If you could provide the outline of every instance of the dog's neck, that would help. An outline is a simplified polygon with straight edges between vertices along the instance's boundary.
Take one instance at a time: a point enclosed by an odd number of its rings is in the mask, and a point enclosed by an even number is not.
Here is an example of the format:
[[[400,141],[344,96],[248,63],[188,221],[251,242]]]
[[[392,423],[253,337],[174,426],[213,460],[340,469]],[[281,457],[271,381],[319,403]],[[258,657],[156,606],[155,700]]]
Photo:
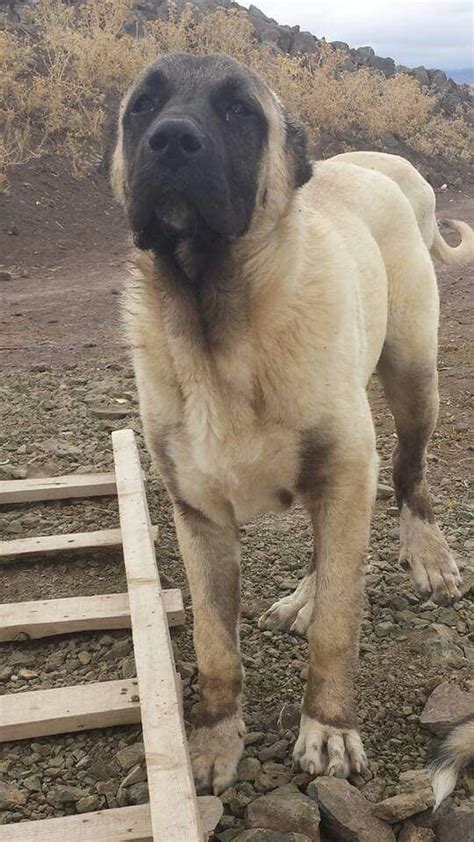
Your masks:
[[[212,248],[195,240],[182,239],[175,242],[173,250],[154,252],[154,282],[163,307],[167,314],[167,321],[174,333],[181,333],[197,348],[209,351],[228,346],[232,336],[244,329],[248,321],[248,291],[243,277],[236,264],[231,245],[219,240],[212,244]]]
[[[182,334],[183,339],[196,349],[209,353],[227,351],[233,346],[238,347],[238,338],[246,332],[259,301],[269,298],[273,301],[283,293],[287,302],[291,298],[293,281],[297,271],[299,238],[296,213],[293,208],[272,230],[264,231],[260,225],[232,243],[216,237],[211,242],[194,237],[169,239],[153,251],[153,284],[160,300],[167,324],[174,335]]]

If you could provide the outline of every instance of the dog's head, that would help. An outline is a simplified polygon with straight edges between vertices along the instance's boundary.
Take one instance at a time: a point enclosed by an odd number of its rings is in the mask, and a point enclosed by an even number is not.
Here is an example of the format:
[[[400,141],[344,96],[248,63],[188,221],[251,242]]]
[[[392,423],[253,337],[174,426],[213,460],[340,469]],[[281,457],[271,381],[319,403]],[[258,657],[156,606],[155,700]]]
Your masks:
[[[190,238],[209,244],[236,240],[249,231],[255,218],[275,224],[288,205],[294,191],[312,177],[304,129],[285,109],[260,77],[229,57],[221,55],[196,56],[189,54],[170,54],[150,65],[139,77],[122,102],[118,139],[113,159],[112,182],[116,194],[125,206],[136,243],[141,248],[162,251],[171,243]]]

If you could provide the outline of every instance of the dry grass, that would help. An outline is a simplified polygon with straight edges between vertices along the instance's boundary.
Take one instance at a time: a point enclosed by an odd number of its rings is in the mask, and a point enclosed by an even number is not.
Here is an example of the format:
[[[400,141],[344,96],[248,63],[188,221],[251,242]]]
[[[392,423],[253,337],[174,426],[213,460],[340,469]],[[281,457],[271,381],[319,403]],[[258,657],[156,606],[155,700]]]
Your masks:
[[[47,150],[66,155],[78,175],[86,172],[101,151],[105,120],[113,100],[125,90],[139,69],[159,54],[174,50],[199,53],[226,52],[263,75],[291,110],[302,119],[315,139],[323,126],[325,132],[343,134],[348,131],[369,143],[394,134],[418,152],[468,160],[472,146],[469,127],[462,118],[449,121],[436,111],[436,101],[421,89],[416,81],[401,73],[388,80],[380,73],[367,69],[345,74],[338,69],[340,57],[331,50],[324,50],[316,57],[295,58],[284,55],[275,56],[269,47],[257,43],[247,16],[244,12],[219,10],[199,19],[191,7],[167,21],[150,22],[138,38],[126,32],[124,25],[130,18],[131,0],[97,0],[74,7],[65,5],[59,0],[39,0],[34,15],[37,37],[30,39],[7,32],[0,32],[0,184],[9,168]]]

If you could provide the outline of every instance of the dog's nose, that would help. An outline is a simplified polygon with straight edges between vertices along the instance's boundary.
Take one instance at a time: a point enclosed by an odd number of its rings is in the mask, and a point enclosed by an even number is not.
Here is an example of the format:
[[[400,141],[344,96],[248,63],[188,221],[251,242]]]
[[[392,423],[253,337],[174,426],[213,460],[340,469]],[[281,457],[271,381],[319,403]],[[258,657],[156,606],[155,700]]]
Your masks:
[[[199,129],[194,122],[186,118],[166,118],[157,123],[150,136],[148,142],[150,147],[164,164],[173,167],[179,167],[190,159],[199,155],[204,145],[204,139]]]

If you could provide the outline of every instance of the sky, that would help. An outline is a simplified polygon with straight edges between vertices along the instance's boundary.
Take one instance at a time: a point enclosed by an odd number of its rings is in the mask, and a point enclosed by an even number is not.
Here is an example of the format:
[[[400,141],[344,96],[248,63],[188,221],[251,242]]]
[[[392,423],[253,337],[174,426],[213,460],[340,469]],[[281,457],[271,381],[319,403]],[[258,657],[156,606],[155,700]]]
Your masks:
[[[379,56],[395,58],[396,63],[412,66],[422,65],[442,69],[470,68],[473,64],[473,43],[474,5],[472,0],[370,0],[253,0],[254,4],[269,17],[276,19],[280,24],[299,25],[302,30],[308,30],[318,37],[326,36],[326,40],[344,41],[352,47],[371,45]],[[242,5],[248,7],[250,2],[239,0]]]

